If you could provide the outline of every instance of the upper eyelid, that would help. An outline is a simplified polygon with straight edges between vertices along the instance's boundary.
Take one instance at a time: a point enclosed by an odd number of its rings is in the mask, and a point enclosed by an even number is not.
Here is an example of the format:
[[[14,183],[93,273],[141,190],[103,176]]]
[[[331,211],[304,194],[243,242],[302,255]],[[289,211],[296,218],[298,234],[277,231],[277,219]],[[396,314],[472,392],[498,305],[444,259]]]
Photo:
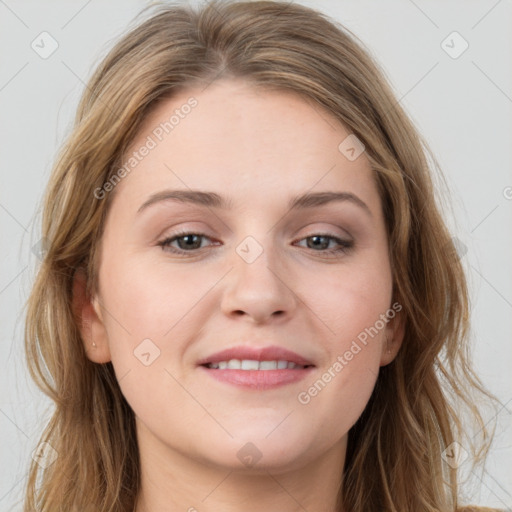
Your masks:
[[[308,231],[313,229],[315,234],[330,230],[329,236],[341,238],[346,241],[354,240],[354,236],[367,238],[373,230],[363,221],[361,216],[355,216],[352,210],[340,211],[330,209],[306,213],[302,211],[290,217],[284,216],[274,223],[271,222],[265,234],[268,235],[270,231],[278,230],[287,236],[292,232],[297,234],[303,229]],[[154,221],[160,229],[151,238],[154,243],[163,238],[167,232],[171,232],[170,236],[174,236],[173,230],[182,230],[184,225],[187,232],[199,233],[211,238],[234,237],[235,229],[222,217],[215,214],[205,217],[204,211],[183,209],[177,212],[169,211],[161,211]],[[318,228],[312,227],[318,224],[323,225]]]
[[[324,234],[339,238],[347,236],[352,239],[352,235],[347,227],[342,227],[340,226],[328,228],[312,228],[311,226],[315,224],[334,224],[339,222],[335,220],[330,222],[318,220],[310,223],[306,226],[296,230],[294,227],[293,231],[299,231],[302,229],[311,229],[313,234]],[[162,235],[158,238],[167,238],[189,234],[199,234],[211,238],[215,238],[215,235],[209,235],[206,231],[212,231],[210,228],[206,229],[202,227],[192,227],[188,228],[173,228],[177,230],[175,233],[171,233],[167,236]],[[345,232],[337,234],[333,231],[337,229]],[[233,233],[232,229],[228,229],[229,233]],[[304,235],[307,237],[313,235]],[[196,222],[194,220],[190,223]],[[200,220],[198,223],[202,223]],[[173,229],[172,227],[167,229]],[[168,230],[165,230],[164,233]]]

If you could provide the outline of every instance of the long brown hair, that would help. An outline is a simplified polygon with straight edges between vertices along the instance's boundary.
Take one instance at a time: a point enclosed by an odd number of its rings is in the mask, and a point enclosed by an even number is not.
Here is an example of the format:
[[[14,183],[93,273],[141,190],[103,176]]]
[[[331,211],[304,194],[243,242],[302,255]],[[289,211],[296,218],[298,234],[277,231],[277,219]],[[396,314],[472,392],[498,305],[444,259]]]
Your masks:
[[[381,369],[376,385],[366,409],[350,431],[339,506],[339,511],[450,512],[459,509],[457,471],[443,454],[457,441],[476,463],[487,453],[491,437],[474,402],[473,393],[483,393],[485,399],[492,399],[471,368],[468,344],[469,301],[465,274],[449,231],[443,221],[432,177],[438,165],[390,89],[380,69],[353,34],[319,12],[294,3],[273,1],[214,2],[196,10],[188,6],[165,4],[143,10],[151,15],[133,27],[112,49],[89,80],[80,102],[73,130],[57,158],[43,203],[42,233],[48,245],[28,302],[25,341],[30,373],[42,390],[55,402],[55,411],[41,438],[57,453],[57,462],[45,468],[33,461],[26,492],[25,512],[91,511],[100,512],[132,512],[140,486],[138,447],[136,441],[134,415],[120,391],[111,363],[95,364],[87,359],[72,306],[72,281],[77,268],[85,269],[91,294],[97,286],[97,250],[113,193],[102,199],[96,194],[121,166],[124,153],[157,102],[191,86],[206,86],[217,78],[242,77],[261,90],[293,91],[331,114],[361,140],[373,170],[384,209],[393,275],[394,299],[401,304],[405,322],[405,340],[395,360]],[[473,420],[478,437],[469,435],[469,420]],[[465,409],[464,426],[458,411]]]

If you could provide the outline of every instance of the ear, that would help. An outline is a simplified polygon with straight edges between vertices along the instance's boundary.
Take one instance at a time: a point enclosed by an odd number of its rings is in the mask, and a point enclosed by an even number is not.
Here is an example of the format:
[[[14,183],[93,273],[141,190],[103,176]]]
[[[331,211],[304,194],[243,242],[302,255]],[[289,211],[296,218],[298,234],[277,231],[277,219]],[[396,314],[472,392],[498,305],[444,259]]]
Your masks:
[[[403,342],[405,331],[405,316],[402,310],[402,306],[398,303],[394,303],[399,305],[400,309],[396,308],[396,310],[392,308],[395,312],[395,316],[388,320],[385,330],[385,338],[381,348],[381,357],[380,366],[385,366],[391,363],[395,358]]]
[[[87,277],[83,267],[76,270],[73,279],[73,289],[72,308],[81,336],[87,356],[90,360],[96,363],[105,363],[111,361],[107,332],[102,317],[99,303],[97,299],[89,297],[87,290]]]

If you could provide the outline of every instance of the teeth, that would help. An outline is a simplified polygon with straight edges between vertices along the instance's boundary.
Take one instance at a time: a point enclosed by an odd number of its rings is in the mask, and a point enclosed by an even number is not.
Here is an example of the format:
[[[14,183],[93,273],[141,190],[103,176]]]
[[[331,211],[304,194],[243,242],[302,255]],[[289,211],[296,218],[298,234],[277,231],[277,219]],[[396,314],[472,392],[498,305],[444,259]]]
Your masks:
[[[207,368],[213,369],[217,369],[258,370],[292,369],[302,368],[304,367],[291,362],[283,360],[275,361],[267,361],[245,360],[232,359],[228,361],[221,361],[217,363],[209,363]]]
[[[242,360],[241,363],[241,369],[244,370],[258,370],[259,368],[259,361],[255,360]]]

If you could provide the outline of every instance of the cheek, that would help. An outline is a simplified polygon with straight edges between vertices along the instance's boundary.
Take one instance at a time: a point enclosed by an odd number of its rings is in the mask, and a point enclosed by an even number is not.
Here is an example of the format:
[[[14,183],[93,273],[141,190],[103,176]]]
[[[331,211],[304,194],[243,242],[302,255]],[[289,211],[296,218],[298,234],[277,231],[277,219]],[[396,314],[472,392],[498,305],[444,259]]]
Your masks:
[[[341,349],[348,340],[357,338],[359,334],[373,327],[377,322],[377,331],[383,331],[381,317],[390,308],[392,285],[391,271],[386,264],[366,265],[348,265],[340,265],[335,271],[319,273],[315,272],[310,275],[306,272],[301,278],[301,297],[324,324],[331,344],[337,339]]]
[[[375,323],[374,316],[363,308],[356,308],[352,303],[347,303],[336,326],[336,335],[331,336],[325,343],[325,351],[328,356],[319,372],[302,386],[296,397],[297,405],[308,418],[329,419],[313,427],[322,429],[326,439],[336,438],[348,432],[362,413],[368,402],[375,386],[379,371],[383,330],[374,331],[366,326]]]
[[[176,265],[170,265],[165,262],[154,262],[135,257],[130,260],[119,261],[112,265],[105,265],[103,278],[105,285],[105,303],[110,304],[113,309],[112,314],[132,336],[161,339],[183,318],[190,312],[208,290],[219,279],[210,272],[202,273],[195,268],[187,270]]]
[[[210,311],[214,305],[218,308],[218,295],[207,293],[224,273],[210,270],[202,272],[183,265],[183,270],[177,265],[170,265],[166,262],[152,262],[134,257],[121,260],[106,260],[101,272],[103,303],[106,309],[104,318],[107,329],[112,362],[124,393],[131,405],[142,411],[148,404],[147,397],[155,390],[161,390],[174,384],[166,369],[181,382],[187,369],[183,363],[190,341],[195,339],[205,317],[205,303]],[[172,396],[179,396],[179,389],[174,389]],[[131,382],[137,383],[133,388]]]
[[[107,330],[111,358],[122,393],[141,421],[151,422],[155,410],[162,411],[166,408],[183,410],[186,399],[182,390],[171,375],[181,378],[168,361],[181,361],[187,333],[182,330],[189,324],[183,320],[194,301],[195,293],[184,294],[184,289],[201,291],[185,282],[182,273],[176,272],[172,280],[166,279],[162,270],[132,258],[105,260],[100,272],[103,293],[104,319]],[[187,422],[187,410],[184,410],[181,420]]]
[[[341,416],[350,409],[356,415],[361,413],[372,392],[379,370],[382,346],[385,341],[387,324],[390,307],[392,283],[390,270],[386,265],[381,264],[359,269],[346,267],[314,282],[308,280],[303,289],[303,296],[308,298],[308,307],[316,314],[310,318],[321,319],[314,321],[317,329],[321,328],[324,335],[317,339],[322,345],[327,358],[322,363],[322,372],[315,382],[308,383],[309,387],[303,389],[303,400],[298,396],[299,403],[306,404],[311,400],[318,401],[318,406],[336,403],[342,404],[340,411]]]
[[[385,341],[387,321],[391,298],[392,282],[390,270],[386,265],[379,264],[368,268],[363,271],[348,273],[333,279],[326,293],[327,297],[323,303],[326,321],[333,332],[329,337],[330,342],[327,348],[329,356],[322,373],[298,398],[300,403],[331,414],[333,421],[330,428],[337,432],[347,432],[363,411],[372,393],[379,373],[382,345]]]

